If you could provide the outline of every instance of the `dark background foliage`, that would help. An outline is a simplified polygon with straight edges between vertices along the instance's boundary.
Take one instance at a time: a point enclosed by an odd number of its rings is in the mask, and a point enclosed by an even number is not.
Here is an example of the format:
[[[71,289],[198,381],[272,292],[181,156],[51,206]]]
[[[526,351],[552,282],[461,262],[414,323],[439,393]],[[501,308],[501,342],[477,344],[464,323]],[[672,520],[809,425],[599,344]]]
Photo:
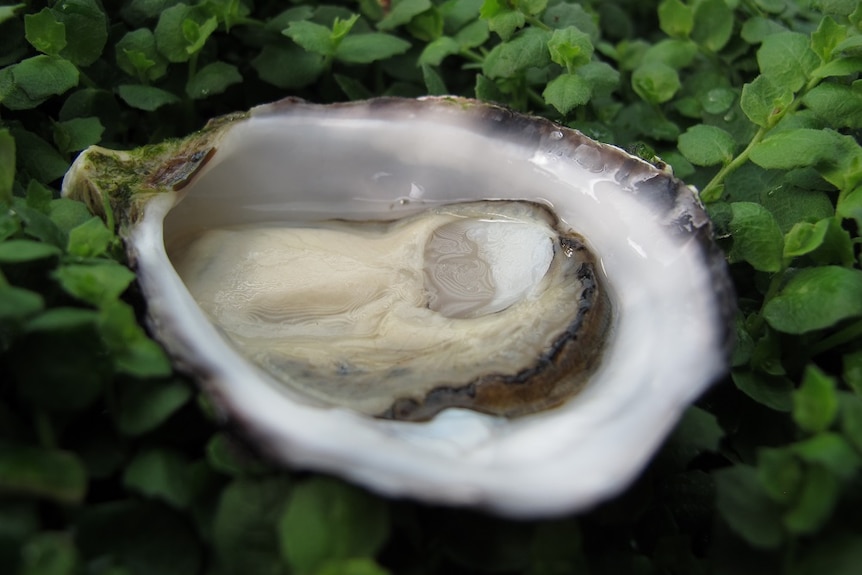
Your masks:
[[[862,58],[861,9],[854,0],[583,0],[425,0],[330,2],[226,0],[64,0],[0,5],[0,429],[0,574],[220,574],[623,573],[856,574],[862,567],[862,397],[862,277],[858,231],[862,220]],[[58,197],[60,179],[78,152],[92,144],[125,149],[188,134],[216,116],[287,96],[330,102],[384,95],[454,94],[492,101],[556,120],[657,163],[664,162],[701,190],[731,267],[740,302],[732,373],[692,407],[634,486],[589,512],[549,521],[515,522],[472,511],[385,500],[329,477],[272,468],[213,416],[205,398],[170,363],[140,324],[145,304],[138,295],[112,222],[92,217],[84,205]]]

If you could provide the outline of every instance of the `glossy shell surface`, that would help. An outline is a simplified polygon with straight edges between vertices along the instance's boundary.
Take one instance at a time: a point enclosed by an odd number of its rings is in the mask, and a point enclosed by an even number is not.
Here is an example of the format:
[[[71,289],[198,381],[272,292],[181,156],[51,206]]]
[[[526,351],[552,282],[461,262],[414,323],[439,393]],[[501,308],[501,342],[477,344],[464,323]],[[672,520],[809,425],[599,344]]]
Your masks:
[[[326,106],[286,100],[213,121],[206,129],[184,140],[126,153],[92,148],[78,158],[64,181],[64,194],[83,199],[97,212],[105,195],[125,222],[123,233],[147,303],[151,329],[183,369],[193,374],[227,417],[265,453],[293,466],[336,474],[383,494],[444,504],[476,506],[512,517],[554,516],[589,507],[623,490],[639,473],[687,406],[726,371],[734,300],[723,256],[713,243],[711,223],[691,189],[655,166],[546,120],[470,100],[445,98],[385,99]],[[164,247],[183,235],[219,226],[289,219],[397,219],[434,206],[487,199],[527,200],[548,206],[565,226],[584,238],[597,258],[612,301],[614,321],[600,365],[582,391],[559,407],[517,418],[498,417],[458,408],[446,409],[424,423],[391,421],[324,404],[292,391],[241,357],[201,310],[174,269]]]

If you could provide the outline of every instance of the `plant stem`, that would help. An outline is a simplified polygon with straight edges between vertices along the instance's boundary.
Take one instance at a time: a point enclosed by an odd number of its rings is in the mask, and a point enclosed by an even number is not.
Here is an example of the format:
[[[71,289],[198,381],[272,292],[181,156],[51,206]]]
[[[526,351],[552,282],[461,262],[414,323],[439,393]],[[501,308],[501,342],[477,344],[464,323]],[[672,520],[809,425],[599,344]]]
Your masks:
[[[552,30],[552,28],[536,18],[537,17],[525,15],[525,21],[531,25],[546,31]]]
[[[847,343],[862,336],[862,321],[858,321],[840,330],[812,345],[809,351],[809,357],[813,357],[821,353],[843,344]]]
[[[700,192],[701,197],[710,198],[717,188],[722,185],[727,177],[747,162],[752,150],[786,115],[794,112],[801,106],[804,95],[820,83],[821,78],[813,77],[796,95],[791,103],[785,108],[770,118],[767,126],[761,126],[744,150],[730,162],[722,167],[719,171]]]
[[[710,198],[716,189],[723,184],[726,178],[747,162],[752,149],[764,138],[769,129],[761,127],[749,143],[747,147],[729,163],[723,166],[707,185],[700,192],[701,197]]]

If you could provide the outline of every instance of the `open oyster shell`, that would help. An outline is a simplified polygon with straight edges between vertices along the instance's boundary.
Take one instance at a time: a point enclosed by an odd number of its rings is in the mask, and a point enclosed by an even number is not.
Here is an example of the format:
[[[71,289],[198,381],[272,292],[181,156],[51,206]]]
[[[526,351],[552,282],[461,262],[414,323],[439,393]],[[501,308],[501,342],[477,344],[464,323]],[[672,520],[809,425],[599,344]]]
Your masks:
[[[324,106],[289,99],[217,120],[185,139],[122,153],[94,147],[81,154],[64,179],[63,194],[83,200],[98,214],[109,203],[118,220],[147,302],[151,328],[181,368],[191,372],[229,418],[238,423],[263,451],[289,464],[338,474],[382,493],[448,504],[476,505],[508,516],[527,517],[556,515],[587,507],[623,489],[641,470],[686,406],[726,370],[734,298],[722,256],[711,240],[711,224],[692,190],[665,172],[614,147],[599,144],[570,129],[495,106],[458,98],[429,98],[417,100],[387,99]],[[295,372],[277,373],[241,346],[232,319],[217,326],[224,299],[202,295],[229,272],[213,272],[196,284],[187,271],[236,250],[233,235],[205,255],[194,251],[212,229],[251,231],[267,222],[292,222],[303,227],[326,227],[328,221],[370,222],[388,229],[427,213],[494,222],[511,217],[497,208],[530,204],[550,214],[552,232],[526,231],[513,245],[535,241],[539,255],[525,257],[541,271],[510,301],[475,304],[465,315],[495,316],[519,307],[521,299],[544,298],[545,266],[532,261],[570,257],[572,237],[591,251],[590,262],[604,294],[598,309],[608,308],[594,333],[566,339],[567,345],[592,358],[559,380],[566,393],[542,403],[557,387],[544,387],[531,407],[465,409],[454,399],[431,405],[429,398],[442,396],[437,381],[413,395],[421,422],[391,420],[404,391],[397,391],[389,409],[353,407],[352,400],[304,392]],[[246,249],[241,277],[249,284],[282,283],[271,278],[251,279],[263,257]],[[464,215],[484,200],[491,200],[494,217]],[[267,309],[303,308],[295,296]],[[472,377],[449,388],[462,391],[485,379]],[[560,297],[560,302],[583,301],[584,290]],[[347,280],[333,263],[333,284]],[[349,386],[350,372],[341,359],[340,375]],[[435,304],[422,300],[416,308],[434,310]],[[457,324],[447,340],[462,338]],[[518,318],[554,315],[547,310]],[[412,371],[423,375],[437,371],[426,367]],[[514,338],[511,350],[527,345]],[[304,361],[302,352],[288,362]]]

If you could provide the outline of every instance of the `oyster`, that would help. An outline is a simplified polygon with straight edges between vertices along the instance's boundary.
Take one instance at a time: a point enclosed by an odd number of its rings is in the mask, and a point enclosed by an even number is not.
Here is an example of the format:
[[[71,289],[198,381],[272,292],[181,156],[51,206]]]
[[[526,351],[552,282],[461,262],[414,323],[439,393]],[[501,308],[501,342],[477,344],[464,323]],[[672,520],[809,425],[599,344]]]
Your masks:
[[[409,496],[440,503],[477,505],[509,516],[549,516],[587,507],[623,489],[645,464],[685,407],[726,370],[733,297],[723,258],[711,240],[711,225],[692,190],[654,166],[545,120],[457,97],[413,100],[387,99],[323,106],[290,99],[217,120],[186,139],[123,153],[92,147],[78,158],[64,180],[64,194],[85,200],[96,213],[109,203],[117,217],[147,302],[151,328],[182,368],[192,373],[221,409],[270,455],[293,465],[335,473],[388,495]]]

